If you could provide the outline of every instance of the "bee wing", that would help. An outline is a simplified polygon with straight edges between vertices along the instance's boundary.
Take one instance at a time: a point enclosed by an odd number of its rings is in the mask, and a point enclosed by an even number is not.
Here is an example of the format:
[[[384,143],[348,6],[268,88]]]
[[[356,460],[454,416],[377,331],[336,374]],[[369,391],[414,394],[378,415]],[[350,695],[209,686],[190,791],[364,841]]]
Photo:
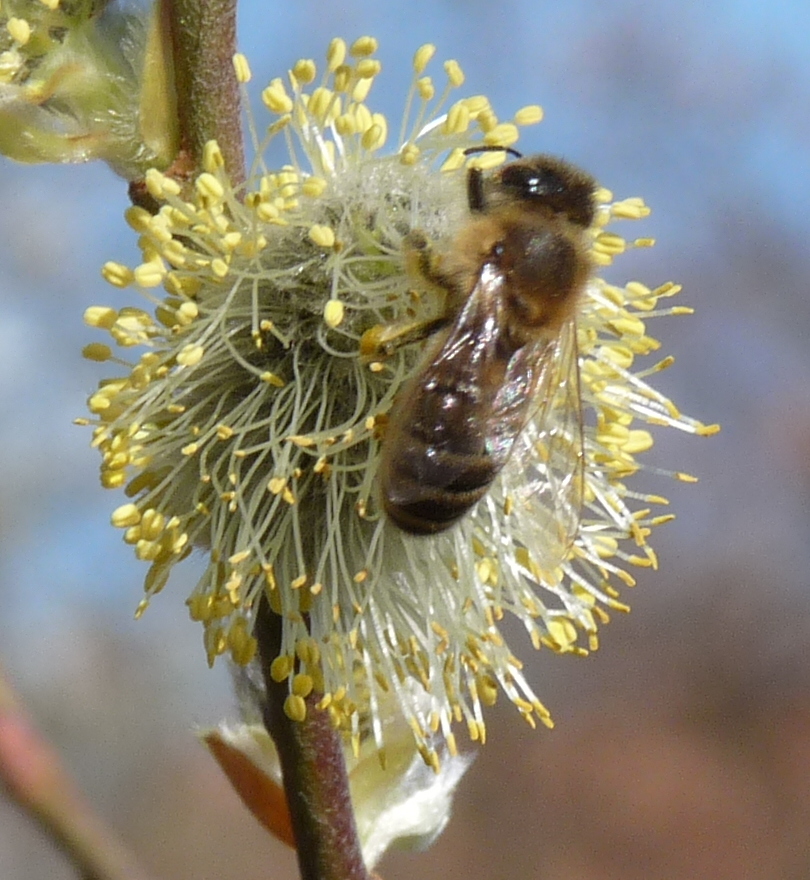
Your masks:
[[[579,364],[575,322],[573,318],[566,321],[555,338],[544,343],[539,356],[540,363],[534,395],[537,406],[517,440],[511,461],[504,472],[504,494],[531,515],[525,521],[531,524],[537,539],[527,548],[543,557],[537,560],[542,567],[555,567],[563,561],[578,531],[583,501],[584,476],[583,428],[579,376]]]
[[[502,354],[504,329],[503,310],[504,273],[486,263],[478,280],[460,312],[427,355],[424,366],[402,396],[410,432],[418,434],[425,446],[447,449],[455,456],[486,456],[489,468],[496,474],[511,454],[514,440],[526,420],[526,412],[521,403],[531,391],[532,376],[509,362]],[[456,479],[455,466],[446,466],[448,483]],[[470,466],[460,458],[457,466],[462,469]]]

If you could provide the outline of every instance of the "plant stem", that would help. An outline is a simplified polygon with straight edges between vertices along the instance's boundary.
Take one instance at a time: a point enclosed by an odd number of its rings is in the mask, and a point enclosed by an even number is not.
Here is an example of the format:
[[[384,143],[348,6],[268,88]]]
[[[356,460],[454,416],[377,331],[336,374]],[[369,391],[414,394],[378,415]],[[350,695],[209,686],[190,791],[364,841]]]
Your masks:
[[[341,737],[334,728],[327,712],[316,707],[320,695],[314,694],[307,698],[307,713],[304,721],[293,721],[284,713],[284,702],[289,692],[287,683],[275,683],[270,673],[271,662],[277,656],[280,640],[280,619],[262,602],[259,607],[255,632],[259,643],[267,697],[264,713],[265,725],[278,750],[295,839],[302,880],[370,880],[364,864],[354,819]]]
[[[25,812],[35,819],[76,868],[84,880],[149,880],[149,876],[104,824],[83,797],[61,764],[58,754],[40,734],[5,680],[0,669],[0,781],[10,795]]]
[[[179,164],[190,174],[199,173],[204,144],[211,139],[217,140],[232,182],[237,185],[245,180],[244,152],[239,89],[232,62],[236,47],[236,0],[161,0],[163,16],[171,36],[180,130],[180,147]]]

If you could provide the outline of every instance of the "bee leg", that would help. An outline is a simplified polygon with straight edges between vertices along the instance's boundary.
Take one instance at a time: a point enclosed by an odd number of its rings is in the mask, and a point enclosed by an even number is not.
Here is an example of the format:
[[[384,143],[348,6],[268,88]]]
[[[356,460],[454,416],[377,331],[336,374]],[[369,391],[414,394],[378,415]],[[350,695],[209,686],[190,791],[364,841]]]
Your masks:
[[[429,320],[420,322],[400,323],[373,326],[363,333],[359,345],[359,352],[362,359],[367,360],[377,360],[389,357],[402,347],[424,341],[445,326],[449,319],[445,315]]]
[[[409,274],[417,276],[446,295],[455,289],[454,281],[450,276],[441,270],[440,258],[436,256],[426,236],[419,230],[412,230],[404,239],[403,248],[405,255],[406,268]]]

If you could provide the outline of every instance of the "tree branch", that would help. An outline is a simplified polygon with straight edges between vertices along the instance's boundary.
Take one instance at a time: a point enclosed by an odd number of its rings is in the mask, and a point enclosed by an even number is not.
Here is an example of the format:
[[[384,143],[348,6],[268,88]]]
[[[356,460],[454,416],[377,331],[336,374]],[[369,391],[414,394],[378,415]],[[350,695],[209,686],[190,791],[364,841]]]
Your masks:
[[[232,61],[236,48],[236,0],[161,0],[163,17],[171,37],[180,129],[180,154],[172,175],[181,176],[183,171],[191,175],[199,173],[204,144],[213,138],[218,142],[230,177],[235,186],[243,182],[245,174],[240,95]]]
[[[0,781],[17,804],[29,815],[33,817],[76,867],[84,880],[150,880],[150,876],[145,872],[90,807],[62,766],[57,753],[37,731],[0,671]]]
[[[334,728],[327,712],[315,707],[321,695],[314,694],[307,698],[307,713],[304,721],[294,721],[286,716],[283,706],[289,692],[286,683],[275,683],[270,673],[270,666],[277,655],[280,641],[280,618],[271,611],[263,600],[259,606],[255,633],[259,643],[267,697],[264,713],[265,725],[276,745],[282,768],[285,791],[291,816],[302,880],[370,880],[364,864],[354,819],[341,737]]]

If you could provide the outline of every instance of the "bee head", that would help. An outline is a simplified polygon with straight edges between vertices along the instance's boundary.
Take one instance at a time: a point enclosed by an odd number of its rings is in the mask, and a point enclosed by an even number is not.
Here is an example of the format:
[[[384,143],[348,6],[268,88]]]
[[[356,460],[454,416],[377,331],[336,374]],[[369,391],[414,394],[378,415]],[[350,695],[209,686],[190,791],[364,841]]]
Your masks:
[[[538,155],[509,163],[502,168],[496,178],[496,188],[502,195],[531,207],[549,209],[556,214],[562,214],[572,223],[587,228],[593,221],[595,208],[593,198],[596,187],[595,182],[591,176],[561,159],[546,155]]]

